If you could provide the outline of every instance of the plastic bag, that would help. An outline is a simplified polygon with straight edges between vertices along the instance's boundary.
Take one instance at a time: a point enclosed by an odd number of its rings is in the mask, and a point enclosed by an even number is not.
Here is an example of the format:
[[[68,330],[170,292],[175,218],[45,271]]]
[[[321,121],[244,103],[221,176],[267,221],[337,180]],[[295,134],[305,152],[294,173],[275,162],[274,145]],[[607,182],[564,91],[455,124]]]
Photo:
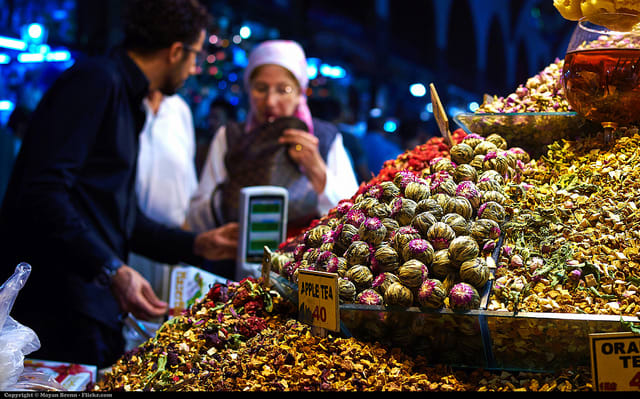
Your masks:
[[[64,391],[65,389],[60,383],[56,381],[54,377],[43,372],[37,371],[29,371],[21,374],[16,384],[11,387],[11,390],[18,391]]]
[[[16,321],[9,315],[19,291],[23,288],[26,281],[31,271],[31,266],[26,263],[20,263],[16,268],[14,273],[0,288],[0,391],[12,390],[13,389],[24,370],[24,356],[40,348],[40,342],[34,331],[27,327],[22,325]]]

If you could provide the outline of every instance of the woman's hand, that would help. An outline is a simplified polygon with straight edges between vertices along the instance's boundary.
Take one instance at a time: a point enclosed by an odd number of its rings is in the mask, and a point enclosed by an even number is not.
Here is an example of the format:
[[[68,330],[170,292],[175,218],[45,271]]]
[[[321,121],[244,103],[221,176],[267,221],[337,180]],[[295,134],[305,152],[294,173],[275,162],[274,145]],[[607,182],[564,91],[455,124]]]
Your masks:
[[[319,152],[319,141],[317,137],[305,131],[296,129],[285,129],[279,140],[280,143],[288,146],[288,153],[291,158],[302,167],[305,174],[310,181],[315,191],[319,194],[323,192],[326,184],[326,165]]]

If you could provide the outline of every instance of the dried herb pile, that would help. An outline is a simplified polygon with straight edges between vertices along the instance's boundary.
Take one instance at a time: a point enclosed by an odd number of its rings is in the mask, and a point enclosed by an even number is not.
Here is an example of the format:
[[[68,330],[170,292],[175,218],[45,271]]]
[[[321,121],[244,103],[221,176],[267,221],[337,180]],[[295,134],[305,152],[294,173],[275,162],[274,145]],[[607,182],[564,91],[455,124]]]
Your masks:
[[[562,140],[551,145],[546,155],[526,168],[521,184],[511,185],[506,191],[512,211],[511,220],[505,225],[506,239],[502,259],[497,270],[490,310],[516,310],[597,314],[636,315],[640,310],[640,234],[638,230],[640,223],[640,140],[637,129],[628,129],[625,134],[607,146],[603,146],[603,137],[599,135],[574,141]]]
[[[197,302],[182,315],[164,324],[154,338],[124,355],[95,387],[97,391],[399,391],[592,391],[589,372],[582,369],[561,371],[555,374],[496,372],[478,370],[454,370],[445,366],[429,367],[421,357],[414,358],[397,350],[348,338],[329,336],[323,338],[312,335],[309,327],[289,318],[287,305],[263,290],[257,282],[250,279],[230,286],[215,285],[204,300]]]

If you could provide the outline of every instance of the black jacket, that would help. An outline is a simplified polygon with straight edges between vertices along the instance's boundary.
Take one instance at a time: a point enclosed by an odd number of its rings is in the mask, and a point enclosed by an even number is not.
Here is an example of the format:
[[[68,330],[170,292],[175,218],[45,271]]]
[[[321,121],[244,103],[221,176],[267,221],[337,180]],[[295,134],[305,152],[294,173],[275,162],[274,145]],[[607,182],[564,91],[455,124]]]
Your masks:
[[[128,252],[133,251],[163,262],[174,263],[182,260],[197,265],[201,260],[192,255],[194,234],[160,225],[144,216],[138,208],[135,193],[135,182],[139,134],[146,119],[142,103],[150,85],[144,74],[122,49],[106,57],[79,62],[61,75],[44,96],[33,115],[31,125],[23,141],[0,212],[0,280],[3,281],[11,275],[18,262],[26,262],[32,265],[31,277],[16,301],[12,315],[17,321],[50,330],[57,327],[41,325],[40,321],[51,308],[42,304],[65,304],[55,308],[67,312],[80,312],[116,330],[120,328],[118,306],[109,289],[94,282],[102,266],[115,260],[126,263]]]

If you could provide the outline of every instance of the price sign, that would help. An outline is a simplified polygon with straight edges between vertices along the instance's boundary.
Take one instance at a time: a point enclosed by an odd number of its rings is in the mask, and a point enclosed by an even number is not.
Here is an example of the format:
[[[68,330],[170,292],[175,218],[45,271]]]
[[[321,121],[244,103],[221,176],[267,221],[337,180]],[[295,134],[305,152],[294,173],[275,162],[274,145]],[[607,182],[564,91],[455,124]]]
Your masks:
[[[299,320],[309,325],[333,331],[340,331],[339,306],[338,283],[338,278],[337,274],[317,271],[303,270],[298,270],[298,292]]]
[[[640,391],[640,336],[632,333],[602,333],[600,334],[590,334],[590,343],[593,384],[594,388],[599,391]]]

